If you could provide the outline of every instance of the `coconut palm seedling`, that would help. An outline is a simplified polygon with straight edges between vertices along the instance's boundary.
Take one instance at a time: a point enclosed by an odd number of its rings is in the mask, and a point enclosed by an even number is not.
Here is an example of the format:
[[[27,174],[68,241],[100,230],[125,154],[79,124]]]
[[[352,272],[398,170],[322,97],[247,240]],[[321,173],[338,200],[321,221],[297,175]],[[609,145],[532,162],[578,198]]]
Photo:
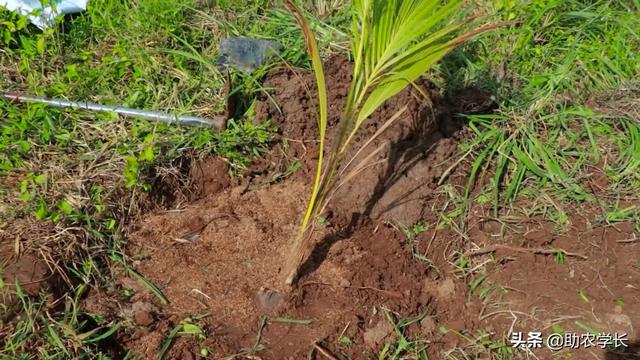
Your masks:
[[[413,83],[448,52],[473,36],[497,26],[485,26],[460,36],[460,30],[463,24],[451,21],[452,16],[459,8],[462,0],[353,0],[354,12],[351,31],[353,38],[351,43],[354,65],[350,88],[339,126],[339,135],[327,157],[327,163],[325,167],[325,137],[327,126],[327,95],[322,62],[316,40],[300,9],[290,0],[285,0],[286,4],[301,27],[307,46],[316,80],[319,108],[318,126],[319,132],[319,149],[316,172],[309,202],[285,268],[287,276],[286,283],[292,285],[298,274],[298,269],[311,247],[312,223],[321,213],[338,186],[337,180],[342,177],[342,182],[363,168],[357,165],[345,175],[345,171],[370,143],[394,121],[402,115],[403,109],[390,118],[356,153],[349,161],[344,161],[351,143],[363,123],[386,101]],[[365,156],[361,163],[371,158],[375,150]]]

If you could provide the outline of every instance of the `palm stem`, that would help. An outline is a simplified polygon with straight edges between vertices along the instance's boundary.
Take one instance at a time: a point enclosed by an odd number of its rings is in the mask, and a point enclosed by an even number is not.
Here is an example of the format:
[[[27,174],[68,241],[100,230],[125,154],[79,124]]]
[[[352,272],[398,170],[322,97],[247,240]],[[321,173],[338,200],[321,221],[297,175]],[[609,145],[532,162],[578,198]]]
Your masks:
[[[301,26],[307,43],[317,81],[319,101],[319,155],[311,196],[289,259],[287,283],[292,284],[296,277],[298,269],[311,245],[312,222],[320,215],[330,198],[338,176],[349,148],[362,124],[384,103],[416,80],[453,48],[472,37],[496,26],[483,27],[455,39],[454,35],[459,29],[461,24],[442,24],[452,17],[463,0],[353,0],[355,10],[352,23],[353,39],[352,49],[355,63],[347,101],[340,122],[340,130],[326,166],[324,162],[325,131],[327,124],[327,101],[323,70],[316,42],[302,13],[290,0],[284,0]]]

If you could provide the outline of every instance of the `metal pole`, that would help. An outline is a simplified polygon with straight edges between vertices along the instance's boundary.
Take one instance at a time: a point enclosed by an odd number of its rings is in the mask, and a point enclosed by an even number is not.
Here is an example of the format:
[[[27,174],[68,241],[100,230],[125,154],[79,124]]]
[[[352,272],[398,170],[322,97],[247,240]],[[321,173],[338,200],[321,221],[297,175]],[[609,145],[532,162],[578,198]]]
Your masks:
[[[156,111],[152,111],[135,109],[118,106],[104,105],[94,103],[70,101],[59,99],[52,99],[41,97],[22,95],[14,93],[5,93],[2,96],[10,100],[22,102],[26,102],[41,103],[60,108],[74,108],[102,112],[113,112],[128,117],[141,118],[152,121],[157,121],[170,123],[175,122],[186,125],[205,127],[209,127],[217,130],[221,130],[225,128],[225,121],[224,117],[220,116],[213,119],[208,119],[200,117],[181,115],[177,115]]]

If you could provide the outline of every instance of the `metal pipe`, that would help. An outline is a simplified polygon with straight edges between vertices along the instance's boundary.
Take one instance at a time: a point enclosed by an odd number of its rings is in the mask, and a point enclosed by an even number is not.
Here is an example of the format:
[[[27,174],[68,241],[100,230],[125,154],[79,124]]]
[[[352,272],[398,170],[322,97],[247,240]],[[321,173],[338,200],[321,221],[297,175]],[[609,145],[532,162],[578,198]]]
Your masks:
[[[113,112],[128,117],[141,118],[152,121],[169,122],[167,123],[175,122],[186,125],[205,127],[209,127],[217,130],[221,130],[225,128],[225,120],[222,116],[212,119],[208,119],[200,117],[181,115],[177,115],[156,111],[152,111],[135,109],[118,106],[105,105],[86,102],[79,102],[66,100],[16,94],[17,93],[5,93],[2,96],[10,100],[22,102],[26,102],[41,103],[60,108],[74,108],[92,111],[105,112]]]

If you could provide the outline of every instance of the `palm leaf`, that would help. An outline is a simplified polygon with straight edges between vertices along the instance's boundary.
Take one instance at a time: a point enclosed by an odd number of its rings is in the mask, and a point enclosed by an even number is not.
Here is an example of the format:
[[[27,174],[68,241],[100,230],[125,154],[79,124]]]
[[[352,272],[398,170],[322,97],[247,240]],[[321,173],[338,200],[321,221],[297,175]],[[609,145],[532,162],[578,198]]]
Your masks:
[[[323,160],[326,128],[327,124],[327,99],[326,86],[322,62],[316,40],[309,26],[300,9],[290,0],[285,0],[286,4],[292,12],[302,29],[311,59],[314,72],[316,79],[316,83],[318,92],[319,108],[318,128],[319,130],[319,145],[317,166],[312,193],[301,227],[302,234],[306,229],[312,216],[313,208],[313,204],[315,204],[318,194],[322,171]]]
[[[354,137],[365,120],[389,99],[413,83],[454,48],[474,36],[497,26],[486,26],[457,37],[461,24],[448,22],[461,4],[463,0],[353,0],[354,11],[351,26],[353,38],[351,46],[354,62],[353,76],[340,124],[340,131],[328,164],[323,171],[325,137],[327,118],[327,102],[324,76],[318,48],[313,35],[300,10],[289,0],[284,0],[302,28],[317,81],[319,102],[319,147],[318,162],[311,197],[300,228],[300,233],[294,245],[289,264],[287,283],[291,284],[309,246],[307,233],[310,229],[309,223],[319,215],[335,187],[336,177],[344,176],[344,169],[350,165],[351,161],[343,168],[342,163]],[[358,166],[356,172],[362,167]]]

